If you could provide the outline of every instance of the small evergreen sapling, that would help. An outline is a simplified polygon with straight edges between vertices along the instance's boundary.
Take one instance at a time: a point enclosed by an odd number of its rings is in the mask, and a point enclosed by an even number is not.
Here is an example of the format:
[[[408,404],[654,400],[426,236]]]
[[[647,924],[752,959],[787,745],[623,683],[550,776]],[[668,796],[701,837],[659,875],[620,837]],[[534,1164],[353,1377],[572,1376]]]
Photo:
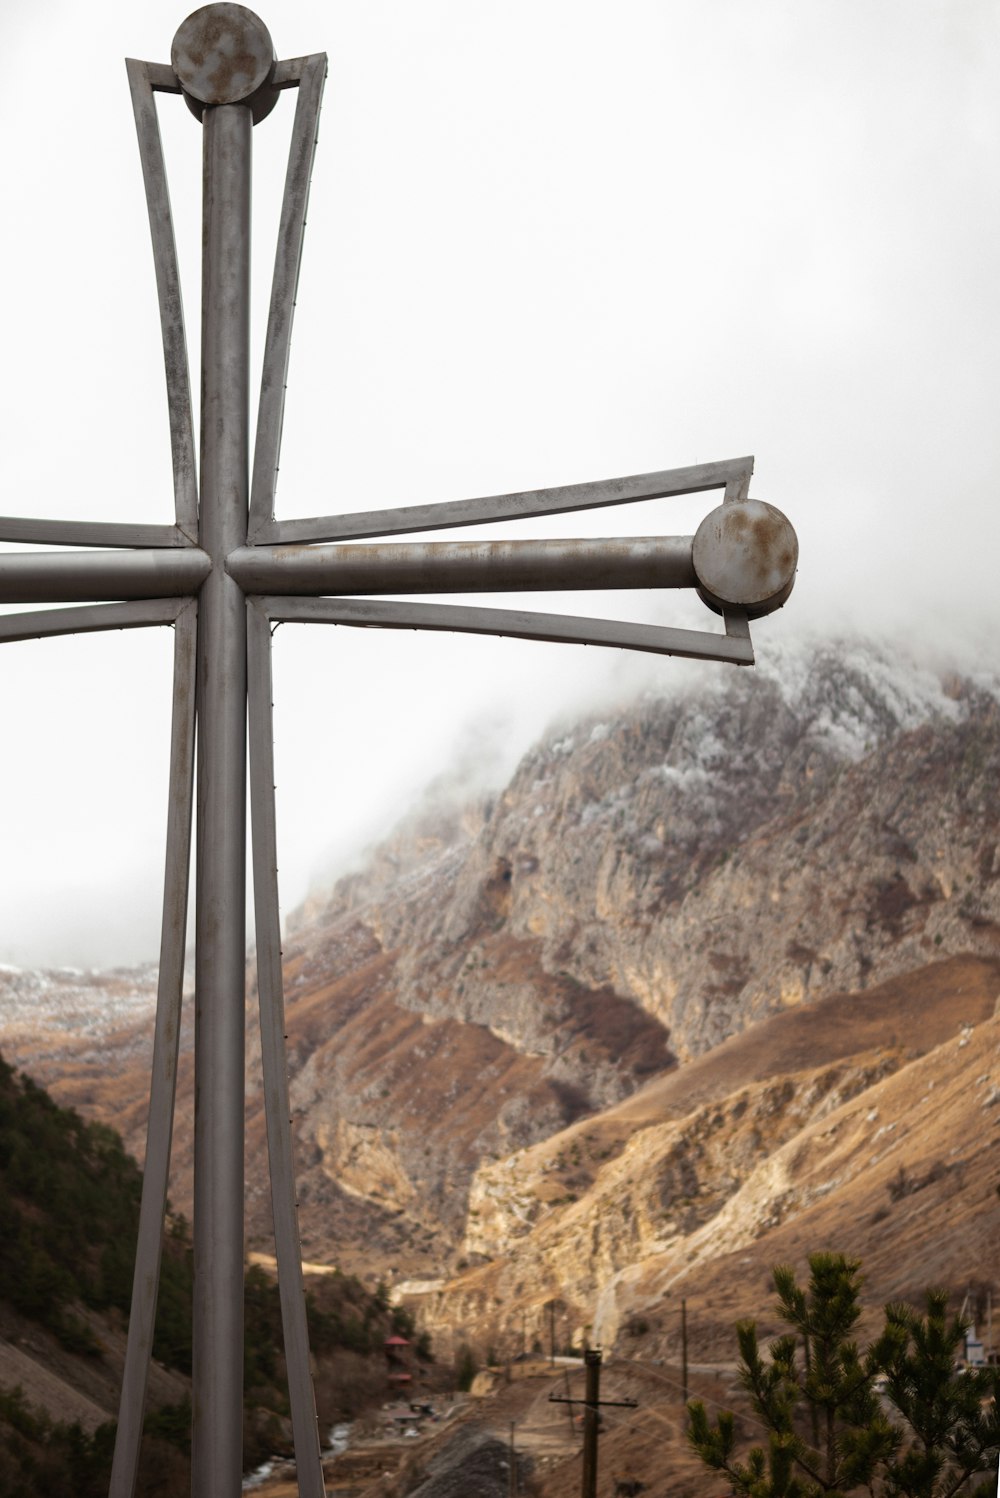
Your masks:
[[[872,1385],[875,1370],[861,1354],[852,1335],[860,1317],[859,1264],[840,1255],[816,1254],[810,1258],[810,1281],[805,1291],[797,1284],[792,1268],[778,1265],[773,1274],[782,1316],[794,1330],[772,1342],[763,1358],[754,1321],[739,1323],[740,1379],[749,1394],[755,1414],[767,1431],[767,1447],[754,1447],[744,1464],[735,1458],[735,1423],[731,1414],[720,1415],[713,1428],[701,1402],[691,1404],[690,1440],[708,1466],[727,1473],[735,1493],[751,1498],[843,1498],[870,1482],[879,1464],[894,1452],[901,1438],[883,1412]]]
[[[853,1336],[860,1316],[860,1264],[841,1255],[818,1254],[811,1256],[808,1287],[800,1288],[790,1267],[778,1266],[773,1273],[781,1314],[792,1330],[771,1343],[763,1357],[754,1322],[739,1323],[740,1375],[757,1419],[767,1431],[767,1444],[755,1446],[742,1461],[736,1457],[735,1416],[725,1410],[711,1423],[701,1401],[690,1404],[690,1443],[707,1466],[728,1476],[732,1493],[745,1498],[839,1498],[865,1493],[874,1498],[993,1498],[993,1478],[972,1488],[963,1485],[995,1463],[1000,1436],[995,1398],[1000,1386],[1000,1374],[994,1368],[955,1373],[955,1358],[965,1335],[958,1318],[948,1319],[944,1292],[929,1293],[926,1317],[901,1304],[887,1307],[884,1329],[874,1344],[862,1352]],[[874,1386],[877,1375],[885,1374],[882,1399]]]
[[[1000,1370],[992,1367],[955,1369],[956,1357],[964,1342],[965,1328],[960,1318],[947,1315],[947,1295],[941,1290],[928,1291],[924,1316],[905,1303],[887,1305],[885,1327],[872,1352],[886,1376],[885,1395],[907,1428],[900,1451],[888,1467],[884,1491],[891,1498],[948,1498],[957,1493],[975,1498],[993,1498],[996,1489],[991,1478],[970,1488],[964,1485],[973,1476],[990,1468],[996,1461],[1000,1438],[997,1397],[1000,1392]]]

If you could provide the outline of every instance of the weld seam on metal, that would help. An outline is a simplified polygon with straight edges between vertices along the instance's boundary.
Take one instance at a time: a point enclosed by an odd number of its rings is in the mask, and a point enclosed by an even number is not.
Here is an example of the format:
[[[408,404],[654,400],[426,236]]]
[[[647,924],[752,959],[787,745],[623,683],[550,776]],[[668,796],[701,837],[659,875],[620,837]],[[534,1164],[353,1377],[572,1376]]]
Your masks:
[[[727,608],[722,611],[727,638],[750,641],[750,628],[748,614],[746,608]]]
[[[304,72],[309,63],[320,54],[311,54],[289,59],[281,60],[276,63],[273,77],[270,83],[272,87],[282,90],[299,86]]]
[[[170,64],[160,64],[149,62],[140,64],[145,68],[147,77],[152,91],[168,93],[178,95],[182,93],[182,87]]]
[[[748,498],[750,482],[753,474],[754,459],[750,457],[744,460],[745,467],[734,473],[726,483],[723,502],[728,503],[744,501]]]

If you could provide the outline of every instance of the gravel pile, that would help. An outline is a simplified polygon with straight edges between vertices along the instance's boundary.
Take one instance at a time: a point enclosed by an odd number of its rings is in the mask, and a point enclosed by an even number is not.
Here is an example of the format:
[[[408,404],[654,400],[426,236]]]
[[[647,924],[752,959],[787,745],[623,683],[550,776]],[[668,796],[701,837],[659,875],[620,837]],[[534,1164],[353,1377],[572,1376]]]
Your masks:
[[[508,1498],[510,1451],[506,1444],[482,1430],[467,1428],[458,1433],[444,1448],[427,1463],[427,1477],[410,1493],[409,1498]],[[530,1463],[522,1453],[517,1457],[519,1482],[524,1482]]]

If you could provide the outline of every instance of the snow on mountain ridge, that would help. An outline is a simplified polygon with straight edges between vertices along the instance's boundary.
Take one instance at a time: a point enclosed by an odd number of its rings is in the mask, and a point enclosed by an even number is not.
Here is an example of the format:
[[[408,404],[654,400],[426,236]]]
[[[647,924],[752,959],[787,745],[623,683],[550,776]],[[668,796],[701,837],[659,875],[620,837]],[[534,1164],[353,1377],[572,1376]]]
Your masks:
[[[117,1028],[148,1017],[156,1007],[157,965],[149,963],[135,968],[118,968],[106,971],[71,968],[45,969],[21,969],[8,964],[0,968],[0,1032],[7,1038],[44,1029],[52,1033],[96,1038],[108,1035]]]
[[[847,759],[855,761],[894,732],[910,730],[930,719],[940,717],[956,722],[962,707],[948,692],[940,672],[901,651],[858,640],[840,640],[825,646],[795,649],[779,646],[758,666],[759,677],[775,682],[789,706],[799,718],[809,720],[809,732]]]

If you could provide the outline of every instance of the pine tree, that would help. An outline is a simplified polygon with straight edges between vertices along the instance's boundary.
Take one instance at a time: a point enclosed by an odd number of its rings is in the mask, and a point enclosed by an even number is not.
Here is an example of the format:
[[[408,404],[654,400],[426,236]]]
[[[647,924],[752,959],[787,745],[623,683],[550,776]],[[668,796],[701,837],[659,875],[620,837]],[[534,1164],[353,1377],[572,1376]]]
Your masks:
[[[947,1295],[942,1291],[927,1292],[925,1316],[903,1303],[887,1305],[885,1329],[872,1351],[886,1378],[885,1395],[907,1426],[900,1452],[888,1466],[884,1487],[887,1498],[951,1498],[951,1494],[991,1495],[996,1491],[991,1479],[970,1489],[962,1486],[970,1477],[992,1466],[1000,1441],[997,1397],[1000,1393],[1000,1372],[994,1368],[968,1368],[956,1373],[955,1361],[966,1331],[959,1317],[947,1316]]]
[[[808,1287],[802,1289],[789,1265],[773,1270],[780,1312],[792,1331],[771,1342],[762,1357],[755,1322],[737,1325],[741,1377],[757,1419],[767,1431],[767,1446],[755,1446],[743,1461],[736,1458],[735,1416],[723,1411],[712,1424],[701,1402],[690,1404],[690,1442],[707,1466],[728,1476],[732,1492],[742,1498],[844,1498],[861,1492],[879,1498],[980,1498],[993,1494],[991,1481],[970,1489],[961,1485],[994,1462],[1000,1441],[995,1398],[1000,1389],[1000,1373],[991,1368],[956,1375],[953,1364],[964,1333],[958,1318],[947,1319],[945,1293],[928,1294],[926,1317],[901,1304],[887,1307],[884,1329],[874,1344],[862,1353],[853,1337],[861,1314],[859,1263],[838,1254],[812,1255]],[[884,1399],[880,1399],[874,1381],[884,1373]]]

